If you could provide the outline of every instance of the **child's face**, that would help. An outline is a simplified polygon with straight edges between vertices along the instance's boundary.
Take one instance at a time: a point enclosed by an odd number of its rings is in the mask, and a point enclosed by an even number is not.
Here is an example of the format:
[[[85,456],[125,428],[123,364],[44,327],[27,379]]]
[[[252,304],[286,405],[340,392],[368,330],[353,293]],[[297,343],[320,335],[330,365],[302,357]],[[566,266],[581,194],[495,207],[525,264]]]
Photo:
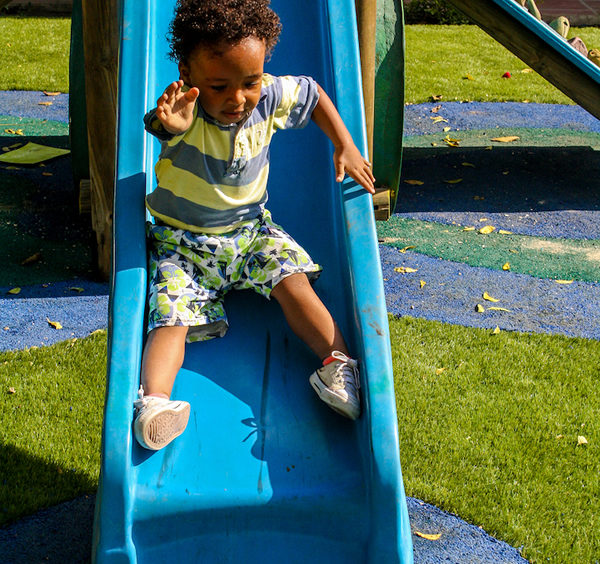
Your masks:
[[[199,88],[199,101],[205,111],[213,118],[224,124],[232,124],[240,121],[255,108],[260,98],[265,54],[265,43],[254,37],[249,37],[234,45],[221,44],[216,49],[201,46],[196,49],[185,63],[181,62],[179,66],[181,77],[188,86]]]

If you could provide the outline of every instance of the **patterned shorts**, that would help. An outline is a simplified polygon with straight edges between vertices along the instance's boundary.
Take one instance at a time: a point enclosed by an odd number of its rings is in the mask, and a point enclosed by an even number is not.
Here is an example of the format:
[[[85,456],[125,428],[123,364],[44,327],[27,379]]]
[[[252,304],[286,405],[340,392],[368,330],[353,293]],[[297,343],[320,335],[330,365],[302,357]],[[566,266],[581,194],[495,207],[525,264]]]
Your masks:
[[[273,223],[269,213],[265,211],[262,218],[248,222],[231,232],[217,235],[191,232],[164,225],[148,224],[150,256],[149,261],[149,306],[148,331],[162,326],[188,326],[187,342],[201,341],[225,335],[228,327],[223,301],[225,294],[232,289],[252,289],[269,299],[272,288],[284,278],[295,273],[306,273],[312,281],[320,275],[321,267],[313,262],[308,253],[279,226]]]

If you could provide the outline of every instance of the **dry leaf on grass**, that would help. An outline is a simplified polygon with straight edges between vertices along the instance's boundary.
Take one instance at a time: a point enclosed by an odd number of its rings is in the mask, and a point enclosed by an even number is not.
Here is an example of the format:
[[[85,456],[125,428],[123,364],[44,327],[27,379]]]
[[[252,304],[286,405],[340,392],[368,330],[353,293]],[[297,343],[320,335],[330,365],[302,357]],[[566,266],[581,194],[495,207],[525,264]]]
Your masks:
[[[504,136],[500,137],[492,138],[491,141],[506,143],[514,142],[515,141],[520,139],[520,137],[518,136]]]

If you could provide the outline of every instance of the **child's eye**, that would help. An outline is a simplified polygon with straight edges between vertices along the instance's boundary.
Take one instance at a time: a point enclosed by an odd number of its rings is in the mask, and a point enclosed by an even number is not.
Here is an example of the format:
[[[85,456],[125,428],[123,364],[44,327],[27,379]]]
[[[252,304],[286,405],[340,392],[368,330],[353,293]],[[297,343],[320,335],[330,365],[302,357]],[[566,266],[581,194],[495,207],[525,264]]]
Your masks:
[[[225,86],[223,85],[214,85],[210,87],[213,90],[219,92],[221,92],[225,90]]]
[[[246,87],[250,89],[251,88],[255,88],[259,83],[258,81],[254,81],[249,83],[248,84],[247,82]]]

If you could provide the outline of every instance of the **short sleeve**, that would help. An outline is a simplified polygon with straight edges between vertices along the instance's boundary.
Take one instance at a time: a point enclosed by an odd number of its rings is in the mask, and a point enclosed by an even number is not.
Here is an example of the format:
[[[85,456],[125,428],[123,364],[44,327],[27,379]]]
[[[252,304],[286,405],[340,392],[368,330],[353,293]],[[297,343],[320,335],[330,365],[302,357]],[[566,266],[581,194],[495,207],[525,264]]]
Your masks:
[[[310,77],[304,76],[283,76],[281,77],[274,77],[272,85],[277,102],[273,115],[275,128],[280,129],[299,129],[305,127],[310,121],[312,113],[318,102],[319,96],[317,84],[315,80]]]

